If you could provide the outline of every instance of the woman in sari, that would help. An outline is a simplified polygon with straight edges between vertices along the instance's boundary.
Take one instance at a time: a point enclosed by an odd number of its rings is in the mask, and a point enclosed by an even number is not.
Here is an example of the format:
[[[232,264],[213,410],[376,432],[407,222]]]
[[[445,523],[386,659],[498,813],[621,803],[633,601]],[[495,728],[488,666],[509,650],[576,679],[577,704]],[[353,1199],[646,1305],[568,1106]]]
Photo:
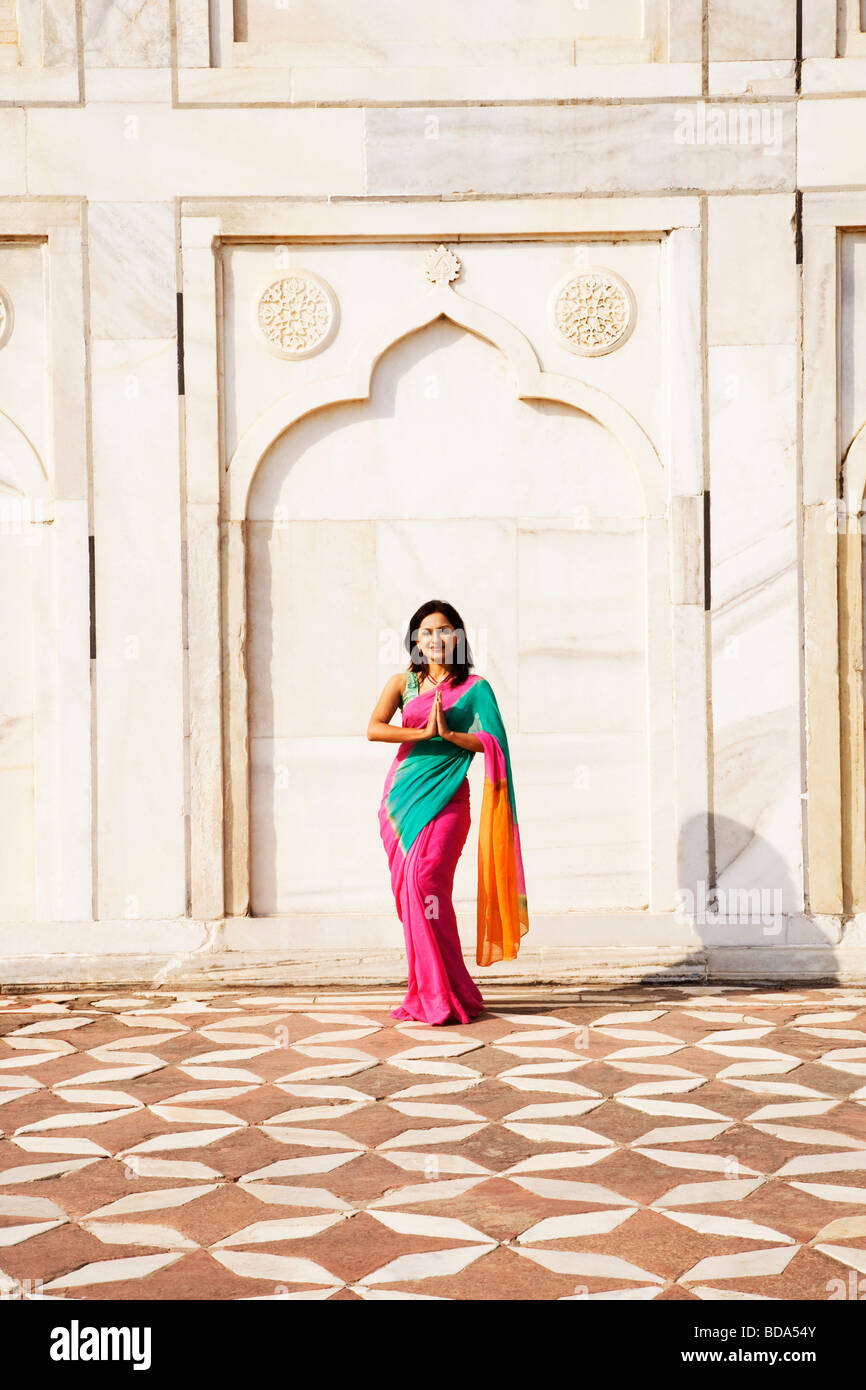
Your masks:
[[[430,600],[411,619],[404,644],[410,655],[410,667],[387,681],[367,727],[368,739],[401,744],[386,777],[379,813],[380,832],[387,855],[398,916],[403,926],[408,965],[408,988],[402,1005],[390,1011],[395,1018],[437,1024],[470,1022],[484,1010],[484,1000],[464,964],[452,900],[454,873],[471,826],[468,767],[476,752],[483,752],[485,771],[479,829],[476,962],[480,965],[516,958],[522,936],[528,931],[527,901],[508,742],[496,699],[489,682],[469,670],[473,663],[461,617],[449,602]],[[391,726],[390,719],[399,706],[402,710],[402,727]]]

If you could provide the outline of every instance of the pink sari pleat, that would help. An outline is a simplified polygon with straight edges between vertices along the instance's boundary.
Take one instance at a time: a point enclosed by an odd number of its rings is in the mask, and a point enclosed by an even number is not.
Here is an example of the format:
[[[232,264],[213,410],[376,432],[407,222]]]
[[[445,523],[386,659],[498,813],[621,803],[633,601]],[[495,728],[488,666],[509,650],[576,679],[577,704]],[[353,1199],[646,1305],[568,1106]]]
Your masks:
[[[402,1006],[391,1011],[394,1017],[440,1024],[452,1017],[465,1024],[484,1010],[483,998],[465,966],[452,899],[454,878],[459,857],[467,839],[471,824],[469,786],[465,779],[453,798],[420,832],[406,857],[396,864],[395,900],[403,927],[408,966],[408,987]]]

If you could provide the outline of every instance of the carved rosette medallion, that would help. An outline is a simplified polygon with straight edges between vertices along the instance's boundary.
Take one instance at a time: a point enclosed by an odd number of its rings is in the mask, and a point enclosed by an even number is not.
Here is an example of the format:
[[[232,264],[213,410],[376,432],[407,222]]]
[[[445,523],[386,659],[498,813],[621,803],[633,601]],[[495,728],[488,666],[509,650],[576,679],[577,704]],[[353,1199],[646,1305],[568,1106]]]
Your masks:
[[[575,354],[591,356],[609,353],[622,345],[633,331],[636,314],[636,302],[631,288],[621,277],[606,269],[597,268],[570,275],[558,284],[551,295],[550,314],[553,326],[563,346]]]
[[[4,347],[11,334],[13,325],[13,313],[11,300],[4,288],[0,285],[0,348]]]
[[[333,339],[339,320],[338,302],[332,288],[323,280],[308,270],[299,269],[291,271],[269,285],[261,294],[255,307],[256,322],[269,350],[281,358],[295,360],[311,356],[323,350]]]

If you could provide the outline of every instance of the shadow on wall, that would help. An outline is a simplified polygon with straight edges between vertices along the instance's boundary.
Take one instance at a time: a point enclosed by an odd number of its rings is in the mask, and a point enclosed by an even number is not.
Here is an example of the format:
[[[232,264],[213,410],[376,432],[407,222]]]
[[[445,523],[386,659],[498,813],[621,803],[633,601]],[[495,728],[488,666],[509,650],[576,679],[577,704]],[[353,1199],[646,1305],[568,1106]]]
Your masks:
[[[681,826],[678,857],[677,921],[683,926],[691,926],[707,952],[724,950],[727,958],[709,955],[707,966],[710,979],[746,982],[779,978],[771,973],[766,951],[783,946],[822,946],[826,952],[832,944],[815,928],[804,922],[801,886],[793,881],[790,867],[778,850],[749,827],[724,816],[693,816]],[[831,968],[813,978],[815,982],[834,982],[841,978]],[[750,973],[749,951],[755,950],[754,973]],[[796,938],[792,940],[792,922],[796,922]]]

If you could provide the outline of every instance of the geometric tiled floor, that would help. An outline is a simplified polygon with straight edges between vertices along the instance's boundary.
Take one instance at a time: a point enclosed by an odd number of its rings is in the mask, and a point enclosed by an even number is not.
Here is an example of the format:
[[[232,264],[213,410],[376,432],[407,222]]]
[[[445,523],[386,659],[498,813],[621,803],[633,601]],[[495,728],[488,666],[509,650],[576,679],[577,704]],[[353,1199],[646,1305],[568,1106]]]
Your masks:
[[[0,995],[0,1292],[13,1297],[96,1299],[447,1299],[826,1299],[866,1275],[866,989],[838,987],[782,991],[727,987],[525,988],[486,986],[487,1011],[472,1024],[431,1027],[389,1017],[403,990],[214,991]]]

